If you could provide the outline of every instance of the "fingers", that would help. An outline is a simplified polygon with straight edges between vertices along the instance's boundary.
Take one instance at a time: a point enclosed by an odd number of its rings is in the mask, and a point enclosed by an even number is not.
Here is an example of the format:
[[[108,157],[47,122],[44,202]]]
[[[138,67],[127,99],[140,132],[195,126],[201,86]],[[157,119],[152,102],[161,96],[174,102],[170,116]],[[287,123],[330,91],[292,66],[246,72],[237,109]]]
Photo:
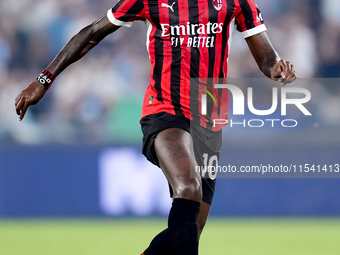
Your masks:
[[[294,67],[289,61],[286,61],[282,59],[278,62],[278,64],[281,69],[281,76],[278,81],[282,86],[286,85],[288,83],[293,82],[296,78]]]
[[[289,63],[288,61],[286,62],[285,60],[281,59],[280,62],[281,66],[280,64],[281,70],[281,78],[284,79],[286,78],[286,76],[288,69],[287,62]]]
[[[22,94],[20,94],[16,97],[15,102],[16,111],[17,115],[20,115],[20,110],[22,106],[22,102],[21,97],[22,99]]]
[[[19,117],[19,121],[21,121],[24,117],[26,113],[28,108],[32,103],[28,101],[26,94],[25,96],[23,91],[22,93],[19,94],[15,101],[16,112]]]
[[[289,83],[294,81],[294,79],[295,81],[297,77],[296,76],[295,72],[293,73],[291,73],[286,79],[286,83]]]
[[[21,121],[24,117],[26,113],[29,106],[28,104],[24,103],[24,104],[21,110],[19,118],[19,121]]]
[[[26,103],[25,105],[25,100],[22,94],[23,93],[19,94],[15,101],[16,112],[18,116],[19,114],[19,121],[21,121],[23,119],[28,107]]]
[[[20,101],[22,93],[21,93],[16,97],[15,102],[15,107],[17,107],[19,101]]]

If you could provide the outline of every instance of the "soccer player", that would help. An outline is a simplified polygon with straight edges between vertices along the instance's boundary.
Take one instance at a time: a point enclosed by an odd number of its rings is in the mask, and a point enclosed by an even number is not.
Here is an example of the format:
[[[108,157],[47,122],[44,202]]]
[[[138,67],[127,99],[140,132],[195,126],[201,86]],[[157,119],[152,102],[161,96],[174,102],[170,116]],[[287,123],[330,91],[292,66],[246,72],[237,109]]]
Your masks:
[[[218,94],[223,105],[210,105],[205,113],[200,112],[200,88],[207,90],[211,88],[206,78],[224,79],[227,75],[228,58],[230,47],[231,35],[235,27],[242,33],[259,68],[268,78],[279,81],[283,85],[296,79],[295,71],[289,62],[279,58],[265,32],[266,28],[261,13],[253,0],[121,0],[98,20],[83,29],[71,39],[50,64],[28,87],[19,94],[15,101],[16,111],[22,121],[29,106],[37,103],[44,95],[56,77],[71,64],[79,60],[103,39],[122,26],[131,27],[133,20],[144,20],[147,26],[147,45],[151,63],[150,83],[146,90],[141,121],[143,136],[143,153],[149,161],[161,168],[168,181],[173,202],[168,219],[168,227],[154,238],[143,255],[160,255],[174,254],[197,255],[199,238],[208,216],[215,189],[215,179],[203,178],[199,172],[195,172],[195,166],[206,166],[218,160],[221,144],[221,133],[222,125],[216,126],[212,125],[212,119],[221,116],[226,116],[228,109],[228,91],[219,89]],[[194,78],[200,79],[195,83]]]

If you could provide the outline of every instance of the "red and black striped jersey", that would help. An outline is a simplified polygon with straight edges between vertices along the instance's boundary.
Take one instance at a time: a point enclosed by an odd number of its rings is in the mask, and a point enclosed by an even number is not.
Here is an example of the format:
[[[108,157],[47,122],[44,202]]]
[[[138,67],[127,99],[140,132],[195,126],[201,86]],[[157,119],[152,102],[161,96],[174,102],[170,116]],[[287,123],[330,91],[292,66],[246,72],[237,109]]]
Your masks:
[[[144,20],[148,27],[147,32],[147,46],[151,62],[150,83],[146,90],[143,106],[142,117],[155,113],[164,112],[185,117],[198,122],[204,127],[214,131],[220,130],[222,126],[213,127],[212,119],[227,119],[229,107],[229,95],[228,90],[217,89],[213,87],[214,80],[206,78],[212,78],[224,81],[227,76],[228,58],[232,33],[235,27],[241,32],[245,38],[266,30],[260,11],[253,0],[120,0],[107,14],[110,21],[115,25],[131,27],[133,20]],[[202,114],[202,95],[207,93],[210,95],[209,100],[213,100],[216,104],[208,104],[207,110]],[[215,96],[218,100],[210,99]]]

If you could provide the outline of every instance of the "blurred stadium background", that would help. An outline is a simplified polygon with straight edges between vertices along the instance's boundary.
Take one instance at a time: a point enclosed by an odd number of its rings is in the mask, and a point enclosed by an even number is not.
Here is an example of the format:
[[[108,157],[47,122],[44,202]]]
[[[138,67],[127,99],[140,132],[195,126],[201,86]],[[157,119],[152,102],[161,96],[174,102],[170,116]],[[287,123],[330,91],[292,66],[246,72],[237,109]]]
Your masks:
[[[135,22],[131,29],[123,28],[107,38],[85,58],[73,65],[60,76],[39,105],[31,108],[23,122],[19,123],[14,108],[14,99],[21,90],[26,87],[51,60],[72,35],[114,6],[115,1],[65,0],[0,0],[0,254],[12,255],[29,254],[139,254],[156,233],[166,227],[166,216],[171,203],[165,180],[160,171],[145,160],[141,154],[141,133],[139,125],[142,97],[149,80],[149,65],[145,42],[146,30],[142,22]],[[307,164],[339,164],[340,146],[340,50],[340,4],[338,0],[258,0],[271,39],[281,57],[292,61],[300,79],[294,86],[307,88],[313,95],[308,107],[314,116],[308,118],[293,112],[289,118],[298,119],[298,127],[288,129],[281,126],[259,128],[225,127],[221,164]],[[339,254],[340,220],[340,187],[338,178],[294,178],[264,179],[219,179],[210,220],[201,242],[201,254]],[[235,32],[231,51],[229,75],[238,84],[249,85],[250,78],[263,78],[239,33]],[[258,88],[255,105],[269,105],[271,99],[269,86]]]

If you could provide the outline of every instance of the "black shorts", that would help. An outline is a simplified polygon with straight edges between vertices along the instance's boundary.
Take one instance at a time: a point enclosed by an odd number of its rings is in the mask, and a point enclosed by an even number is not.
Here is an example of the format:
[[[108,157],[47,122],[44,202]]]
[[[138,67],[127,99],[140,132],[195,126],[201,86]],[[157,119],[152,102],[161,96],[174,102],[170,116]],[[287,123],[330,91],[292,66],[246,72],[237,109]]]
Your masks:
[[[213,164],[217,164],[219,158],[222,139],[222,132],[212,132],[196,124],[192,123],[186,118],[177,116],[163,112],[154,114],[143,117],[140,122],[143,134],[143,153],[148,160],[159,167],[159,162],[155,151],[154,144],[155,139],[160,131],[170,128],[180,128],[185,130],[191,134],[193,140],[193,144],[196,161],[198,165],[198,169],[202,169],[203,166],[210,166]],[[202,200],[210,205],[211,205],[215,190],[216,180],[213,173],[207,172],[202,172],[202,190],[203,196]],[[171,198],[173,193],[169,184]]]

